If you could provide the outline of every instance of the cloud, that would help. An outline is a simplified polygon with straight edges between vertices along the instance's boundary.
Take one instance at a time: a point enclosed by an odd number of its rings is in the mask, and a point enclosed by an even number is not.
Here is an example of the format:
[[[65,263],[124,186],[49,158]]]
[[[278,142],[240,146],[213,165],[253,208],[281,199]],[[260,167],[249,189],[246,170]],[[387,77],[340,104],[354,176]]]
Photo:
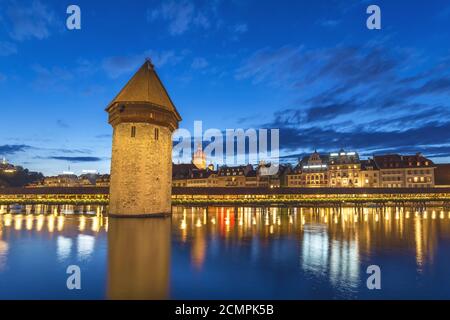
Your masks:
[[[10,42],[0,42],[0,56],[9,56],[17,53],[17,48],[15,44]]]
[[[108,139],[112,138],[112,134],[98,134],[100,135],[96,135],[95,138],[100,139]]]
[[[341,21],[336,19],[322,19],[317,22],[318,24],[324,27],[331,27],[329,28],[335,27],[341,23]]]
[[[204,58],[199,57],[194,59],[191,65],[192,69],[202,69],[206,68],[209,64],[207,60]]]
[[[248,27],[247,24],[243,23],[241,23],[236,25],[232,28],[233,32],[240,34],[246,33],[248,31]]]
[[[254,85],[270,87],[287,93],[291,101],[284,107],[274,112],[270,121],[260,124],[261,127],[280,128],[280,144],[286,151],[300,153],[315,147],[325,150],[335,150],[343,147],[372,152],[378,150],[407,150],[428,151],[434,155],[446,155],[442,150],[450,145],[450,137],[446,132],[450,127],[450,106],[447,99],[450,92],[450,68],[449,57],[434,59],[424,59],[418,52],[397,47],[390,49],[382,49],[375,44],[359,46],[341,45],[334,48],[309,49],[299,46],[284,46],[276,49],[270,48],[260,49],[249,56],[235,72],[235,77],[239,80],[251,81]],[[436,146],[435,153],[432,144]]]
[[[181,35],[190,30],[198,29],[205,30],[209,29],[212,25],[213,21],[218,23],[219,19],[217,19],[217,7],[220,1],[208,1],[207,4],[202,7],[186,0],[174,1],[176,0],[168,0],[170,1],[165,1],[159,6],[153,9],[147,10],[147,21],[151,22],[155,22],[159,20],[165,22],[168,26],[168,31],[170,35],[175,36]],[[216,19],[210,19],[211,15]]]
[[[184,57],[182,54],[177,56],[173,50],[163,51],[148,50],[144,52],[137,54],[125,56],[116,56],[105,58],[102,63],[102,67],[105,72],[112,78],[116,78],[124,74],[128,74],[136,70],[137,66],[141,66],[144,62],[146,58],[151,58],[153,64],[158,68],[160,68],[166,65],[175,65],[179,63]]]
[[[35,72],[36,76],[35,80],[33,82],[33,87],[40,90],[44,89],[45,90],[49,89],[54,90],[64,90],[66,89],[64,85],[66,82],[74,79],[74,73],[63,67],[56,66],[50,67],[45,67],[39,64],[35,64],[30,68]]]
[[[61,128],[68,128],[70,127],[69,124],[67,124],[64,120],[58,119],[56,122],[57,126],[59,126]]]
[[[87,149],[63,149],[59,148],[61,149],[51,149],[50,151],[57,153],[74,154],[91,154],[92,152],[91,150]]]
[[[14,154],[20,152],[24,152],[32,148],[31,146],[22,144],[20,145],[0,145],[0,155],[4,155],[2,156]]]
[[[32,1],[11,1],[6,10],[6,16],[8,20],[8,23],[11,27],[9,34],[14,40],[21,41],[35,38],[41,40],[49,37],[51,32],[51,28],[55,26],[58,23],[54,12],[38,0],[34,0]]]
[[[88,157],[76,156],[72,157],[66,156],[49,156],[51,157],[47,157],[47,159],[65,161],[74,163],[87,162],[98,162],[103,160],[102,158],[96,157]]]

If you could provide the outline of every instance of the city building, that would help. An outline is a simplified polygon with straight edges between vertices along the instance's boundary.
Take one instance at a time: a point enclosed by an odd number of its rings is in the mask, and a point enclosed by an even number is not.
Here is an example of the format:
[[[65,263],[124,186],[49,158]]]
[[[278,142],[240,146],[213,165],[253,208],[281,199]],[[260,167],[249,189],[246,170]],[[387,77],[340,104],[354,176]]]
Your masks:
[[[328,181],[328,157],[322,156],[316,151],[308,157],[304,157],[301,162],[301,186],[306,187],[327,187],[329,182]]]
[[[332,187],[361,187],[360,173],[361,169],[361,164],[358,153],[354,152],[347,152],[342,149],[339,152],[330,154],[328,166],[329,186]]]
[[[446,163],[447,164],[435,164],[436,168],[435,169],[435,186],[438,187],[450,187],[450,164]]]
[[[380,185],[380,171],[376,164],[374,160],[369,158],[368,160],[361,160],[360,182],[361,187],[379,187]]]
[[[286,176],[287,178],[287,187],[301,187],[303,186],[302,181],[302,173],[301,164],[299,164],[290,170],[289,171]]]
[[[398,154],[394,154],[374,156],[374,160],[380,170],[380,187],[388,188],[391,187],[411,187],[415,188],[432,187],[435,185],[434,171],[435,167],[434,163],[430,160],[426,158],[418,152],[416,155],[408,156],[403,156]]]
[[[78,187],[82,186],[82,184],[77,175],[76,175],[72,173],[64,173],[62,174],[57,176],[53,176],[45,177],[41,186],[42,187]]]
[[[0,173],[7,174],[13,174],[17,172],[19,168],[18,168],[11,164],[7,162],[6,158],[3,158],[0,164]]]
[[[217,187],[246,187],[246,177],[248,174],[252,174],[253,169],[254,170],[252,165],[243,165],[241,166],[236,166],[232,167],[226,166],[219,168],[217,175]]]

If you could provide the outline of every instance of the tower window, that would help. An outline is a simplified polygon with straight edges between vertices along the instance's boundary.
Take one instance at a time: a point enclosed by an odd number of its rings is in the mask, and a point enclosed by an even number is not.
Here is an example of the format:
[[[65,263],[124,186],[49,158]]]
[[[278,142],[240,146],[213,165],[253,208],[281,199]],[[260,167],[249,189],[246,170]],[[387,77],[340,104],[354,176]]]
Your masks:
[[[136,137],[136,128],[137,127],[133,126],[131,128],[131,136],[132,138]]]
[[[159,138],[159,128],[155,128],[154,130],[154,134],[155,140],[158,140]]]

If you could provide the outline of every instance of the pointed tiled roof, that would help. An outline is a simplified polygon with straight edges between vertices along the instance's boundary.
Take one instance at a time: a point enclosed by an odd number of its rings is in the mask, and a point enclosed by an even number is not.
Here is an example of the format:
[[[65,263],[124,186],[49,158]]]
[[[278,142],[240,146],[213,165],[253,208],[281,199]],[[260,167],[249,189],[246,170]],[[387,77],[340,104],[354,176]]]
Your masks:
[[[107,110],[116,103],[137,103],[157,105],[162,108],[175,113],[179,118],[180,116],[156,72],[152,63],[147,59],[145,62],[108,106]]]

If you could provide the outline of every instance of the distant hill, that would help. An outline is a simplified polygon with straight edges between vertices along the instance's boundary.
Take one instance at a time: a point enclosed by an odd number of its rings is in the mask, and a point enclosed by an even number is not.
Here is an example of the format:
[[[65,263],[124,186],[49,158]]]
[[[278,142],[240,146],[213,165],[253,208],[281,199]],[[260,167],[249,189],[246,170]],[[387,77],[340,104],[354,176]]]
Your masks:
[[[26,169],[22,170],[18,170],[13,173],[5,173],[0,171],[0,187],[23,187],[29,184],[34,183],[43,179],[44,177],[42,173],[30,172]]]

